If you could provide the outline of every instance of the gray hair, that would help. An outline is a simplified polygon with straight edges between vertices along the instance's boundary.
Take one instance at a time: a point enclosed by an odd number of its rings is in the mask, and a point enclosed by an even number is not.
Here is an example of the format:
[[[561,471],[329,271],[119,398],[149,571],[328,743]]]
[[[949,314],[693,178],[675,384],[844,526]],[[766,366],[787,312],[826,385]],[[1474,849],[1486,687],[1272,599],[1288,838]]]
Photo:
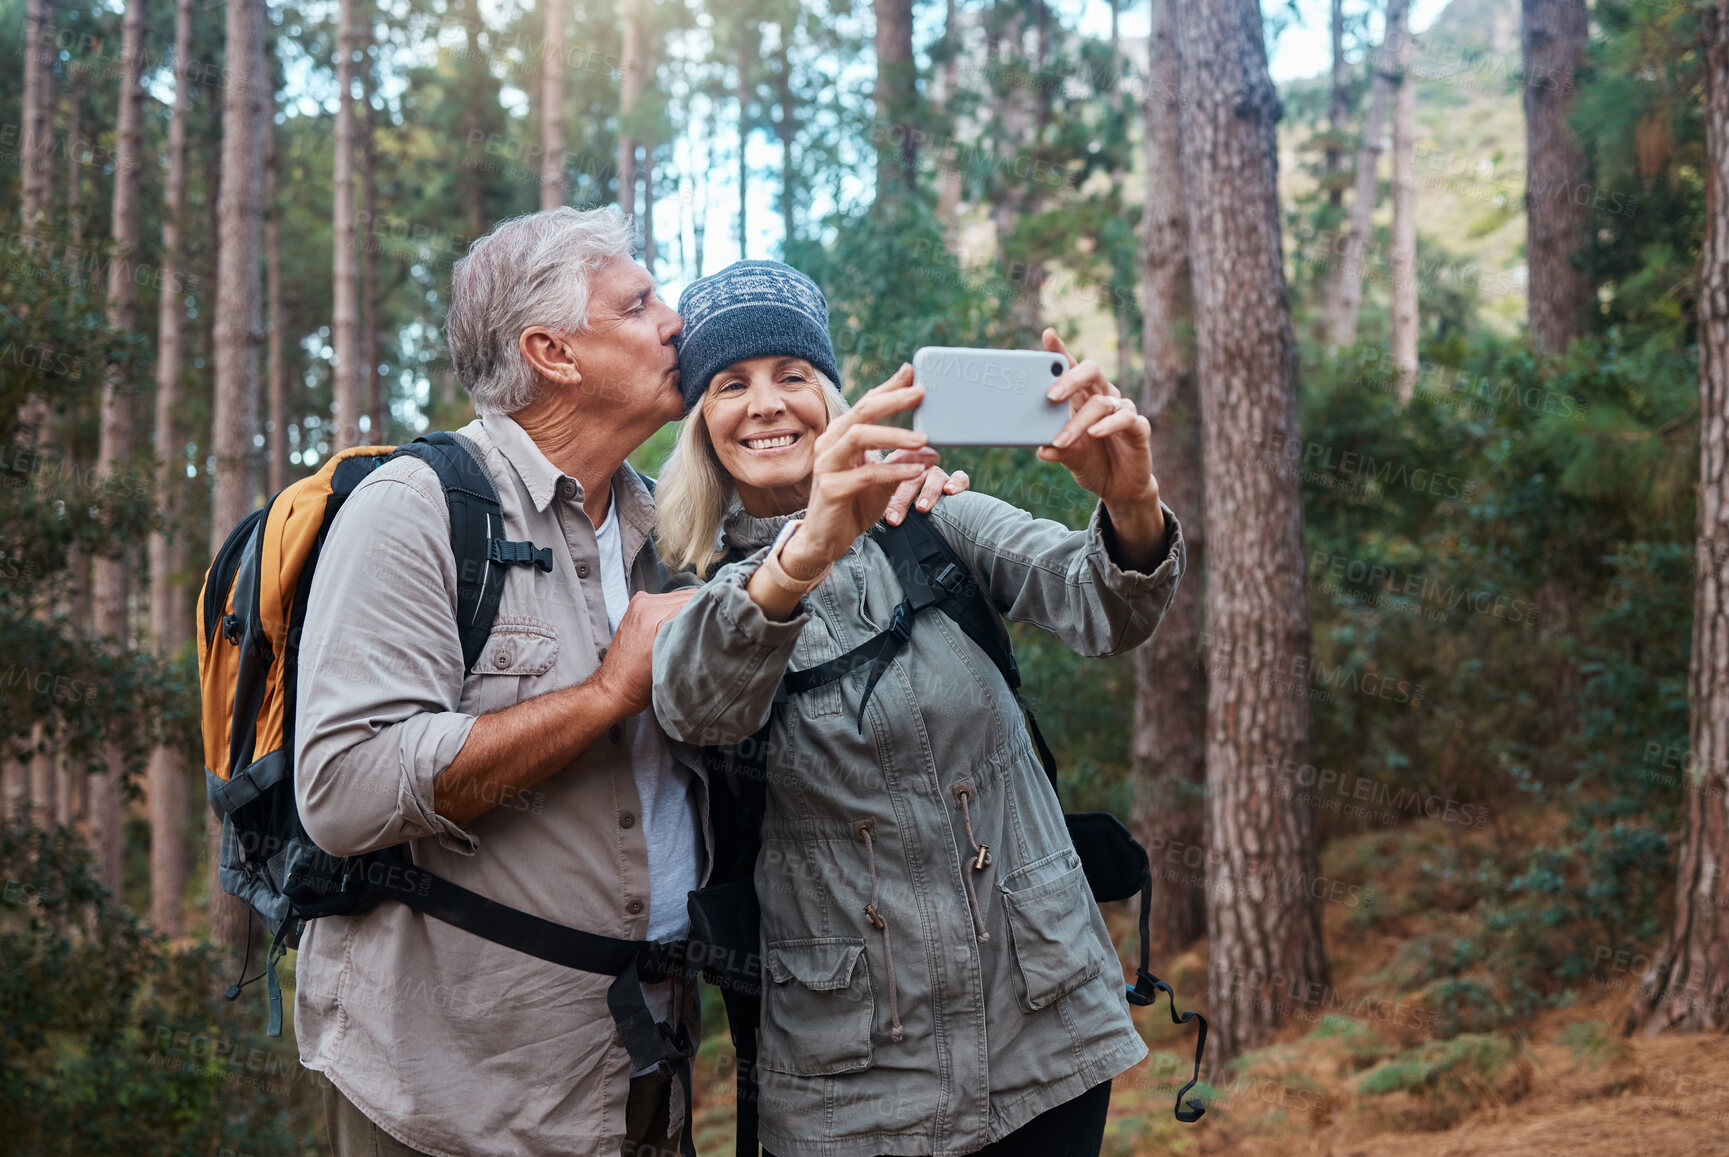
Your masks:
[[[537,326],[575,335],[586,331],[592,273],[613,257],[633,255],[634,222],[614,207],[582,211],[567,206],[508,219],[474,242],[454,267],[445,330],[456,373],[480,414],[511,414],[533,403],[539,395],[542,382],[522,356],[519,339],[526,328]]]

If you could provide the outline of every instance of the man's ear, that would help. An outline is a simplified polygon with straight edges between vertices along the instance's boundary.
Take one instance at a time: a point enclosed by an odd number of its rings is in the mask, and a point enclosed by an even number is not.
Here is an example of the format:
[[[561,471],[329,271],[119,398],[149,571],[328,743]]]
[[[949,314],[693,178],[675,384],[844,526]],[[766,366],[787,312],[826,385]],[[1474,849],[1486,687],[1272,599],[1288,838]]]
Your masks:
[[[532,369],[542,378],[556,385],[572,387],[580,384],[582,375],[575,359],[574,351],[566,338],[546,328],[537,326],[525,329],[519,339],[519,350]]]

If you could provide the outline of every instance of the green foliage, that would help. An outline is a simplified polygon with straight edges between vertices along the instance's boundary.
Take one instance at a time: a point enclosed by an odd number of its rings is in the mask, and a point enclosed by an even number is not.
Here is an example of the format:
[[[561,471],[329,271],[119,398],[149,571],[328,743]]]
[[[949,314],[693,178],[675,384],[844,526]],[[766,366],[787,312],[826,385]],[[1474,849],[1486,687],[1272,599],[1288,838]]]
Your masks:
[[[1366,1074],[1358,1084],[1358,1092],[1368,1096],[1382,1096],[1397,1092],[1424,1092],[1436,1098],[1474,1098],[1495,1084],[1504,1070],[1521,1052],[1520,1046],[1510,1039],[1492,1034],[1467,1034],[1449,1040],[1425,1042],[1397,1056]]]
[[[164,670],[145,652],[114,654],[72,619],[72,554],[114,555],[158,526],[152,460],[141,455],[102,477],[92,469],[78,415],[95,411],[106,379],[131,396],[135,412],[143,405],[149,374],[148,347],[140,333],[109,330],[102,312],[109,254],[72,245],[64,235],[46,230],[29,244],[13,230],[0,261],[0,522],[0,742],[15,751],[40,723],[42,742],[63,747],[76,758],[91,758],[104,740],[120,743],[129,769],[138,770],[155,738],[180,725],[197,706],[184,670]],[[41,427],[27,415],[33,398],[43,407]]]
[[[235,965],[207,946],[171,950],[95,884],[87,854],[69,829],[0,828],[0,959],[0,1041],[5,1065],[0,1080],[0,1128],[13,1151],[47,1156],[119,1152],[164,1157],[229,1150],[271,1157],[309,1157],[320,1152],[317,1084],[297,1063],[290,1037],[271,1040],[260,1035],[256,1008],[221,1001],[222,973]]]

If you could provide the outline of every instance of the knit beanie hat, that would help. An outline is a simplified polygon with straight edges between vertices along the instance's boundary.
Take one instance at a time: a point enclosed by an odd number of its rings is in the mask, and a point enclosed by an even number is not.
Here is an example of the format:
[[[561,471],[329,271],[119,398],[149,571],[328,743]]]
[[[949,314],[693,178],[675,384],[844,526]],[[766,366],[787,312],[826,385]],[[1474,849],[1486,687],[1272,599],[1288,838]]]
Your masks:
[[[676,342],[679,356],[680,384],[687,414],[706,391],[714,375],[737,361],[763,356],[791,356],[806,359],[839,387],[840,377],[828,328],[825,296],[810,278],[785,264],[774,261],[738,261],[715,274],[689,284],[677,303],[685,325]]]

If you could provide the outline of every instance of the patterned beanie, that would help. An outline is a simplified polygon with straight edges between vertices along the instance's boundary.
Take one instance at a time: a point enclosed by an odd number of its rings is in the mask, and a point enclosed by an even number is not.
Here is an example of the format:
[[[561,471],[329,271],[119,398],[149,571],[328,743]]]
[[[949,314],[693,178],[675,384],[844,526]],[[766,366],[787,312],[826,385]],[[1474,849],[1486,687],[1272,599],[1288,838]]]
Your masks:
[[[839,387],[840,377],[829,333],[826,300],[812,279],[780,261],[738,261],[713,275],[691,283],[681,295],[677,306],[685,325],[676,342],[680,368],[680,386],[687,414],[696,405],[718,372],[737,361],[763,356],[791,356],[805,359]]]

